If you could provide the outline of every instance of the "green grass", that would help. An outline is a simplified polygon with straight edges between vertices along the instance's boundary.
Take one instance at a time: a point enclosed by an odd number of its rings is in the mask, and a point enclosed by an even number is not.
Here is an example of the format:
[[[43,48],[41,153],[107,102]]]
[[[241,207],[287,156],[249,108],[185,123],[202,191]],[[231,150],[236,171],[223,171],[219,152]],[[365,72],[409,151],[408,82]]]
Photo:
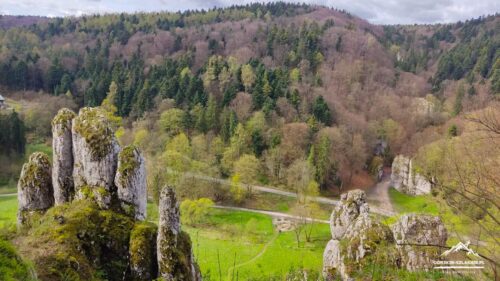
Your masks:
[[[13,196],[0,197],[0,228],[2,227],[14,225],[16,224],[16,218],[18,202],[17,201],[17,196],[13,195]]]
[[[245,264],[235,270],[234,275],[245,281],[248,277],[263,276],[283,276],[292,268],[302,268],[317,271],[321,271],[323,250],[330,237],[329,225],[323,224],[314,225],[311,243],[306,243],[304,237],[301,237],[301,246],[297,246],[294,232],[277,233],[273,228],[272,221],[269,216],[247,212],[220,210],[213,210],[206,222],[201,226],[183,228],[190,234],[194,248],[194,253],[205,276],[210,275],[212,280],[219,280],[220,274],[222,280],[230,280],[233,273],[231,269],[234,265]]]
[[[422,213],[435,215],[439,215],[439,209],[438,204],[434,201],[432,197],[427,195],[421,196],[412,196],[402,193],[391,187],[389,190],[389,195],[394,207],[398,212],[405,213]]]

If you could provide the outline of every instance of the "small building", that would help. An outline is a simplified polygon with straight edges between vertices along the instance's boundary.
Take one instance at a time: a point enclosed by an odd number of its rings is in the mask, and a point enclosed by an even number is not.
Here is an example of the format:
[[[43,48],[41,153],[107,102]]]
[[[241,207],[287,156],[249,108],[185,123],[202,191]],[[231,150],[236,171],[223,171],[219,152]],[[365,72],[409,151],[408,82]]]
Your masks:
[[[6,107],[5,100],[3,96],[1,94],[0,97],[0,108],[2,108]]]

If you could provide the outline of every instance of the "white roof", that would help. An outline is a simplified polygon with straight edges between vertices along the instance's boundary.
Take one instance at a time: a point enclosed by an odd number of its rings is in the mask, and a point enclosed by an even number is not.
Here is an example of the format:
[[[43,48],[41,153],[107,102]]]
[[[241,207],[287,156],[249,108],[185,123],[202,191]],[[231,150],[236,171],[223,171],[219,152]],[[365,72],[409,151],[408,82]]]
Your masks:
[[[4,101],[5,100],[1,94],[0,97],[0,101]]]

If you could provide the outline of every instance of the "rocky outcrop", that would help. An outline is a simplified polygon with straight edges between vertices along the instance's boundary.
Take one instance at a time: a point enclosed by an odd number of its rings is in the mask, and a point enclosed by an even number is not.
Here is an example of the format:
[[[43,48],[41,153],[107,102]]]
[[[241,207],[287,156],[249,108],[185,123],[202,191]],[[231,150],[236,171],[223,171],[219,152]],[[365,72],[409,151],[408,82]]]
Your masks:
[[[402,216],[392,227],[392,231],[394,236],[400,259],[401,266],[409,270],[420,270],[432,268],[432,261],[439,259],[442,247],[446,246],[447,236],[447,232],[443,223],[439,217],[433,216],[419,215],[411,214]]]
[[[336,274],[340,275],[344,280],[349,279],[350,272],[365,256],[373,253],[381,241],[392,241],[392,236],[388,227],[373,221],[369,215],[369,207],[366,201],[366,193],[360,190],[354,190],[342,195],[340,203],[333,211],[330,220],[330,227],[332,235],[332,240],[330,240],[324,252],[323,275],[328,280],[333,280]]]
[[[159,277],[164,280],[176,280],[196,281],[201,280],[200,270],[194,261],[189,235],[181,231],[179,207],[173,188],[166,188],[161,193],[159,226],[143,221],[146,217],[147,196],[145,163],[138,149],[132,146],[121,149],[104,113],[99,108],[82,108],[78,116],[69,110],[63,108],[53,121],[53,147],[55,168],[52,173],[48,155],[35,152],[23,167],[18,186],[19,208],[18,225],[35,228],[20,243],[31,249],[39,245],[47,251],[29,251],[40,280],[63,280],[59,272],[63,272],[80,280],[93,280],[96,274],[104,274],[110,281],[129,280],[138,281],[155,280]],[[30,219],[35,212],[38,224],[30,224]],[[55,195],[58,206],[51,208],[54,204]],[[53,181],[57,187],[53,191]]]
[[[409,158],[402,155],[397,155],[394,159],[392,166],[391,185],[399,191],[406,194],[413,195],[419,195],[428,194],[431,192],[432,184],[421,175],[414,172],[412,165],[412,159]]]
[[[73,111],[63,108],[58,113],[52,121],[52,129],[53,139],[52,143],[53,153],[53,163],[52,180],[54,191],[55,204],[58,205],[72,201],[74,194],[73,169],[72,132],[71,134],[72,122],[76,115]]]
[[[139,220],[144,220],[146,217],[147,200],[145,162],[138,149],[133,146],[126,146],[120,153],[118,159],[118,167],[115,179],[115,184],[117,187],[117,193],[123,209],[125,210]]]
[[[18,182],[18,225],[24,225],[29,221],[30,215],[36,212],[42,212],[48,209],[54,205],[53,187],[51,177],[51,166],[48,155],[38,152],[32,154],[29,158],[28,162],[23,165],[19,181]]]
[[[157,244],[157,251],[159,274],[162,280],[169,281],[181,280],[192,281],[201,280],[200,273],[198,268],[194,261],[191,249],[191,243],[188,235],[180,230],[180,218],[179,205],[174,191],[171,187],[167,187],[160,193],[159,212],[160,217]]]
[[[400,220],[392,226],[392,230],[370,215],[365,193],[359,190],[355,190],[342,195],[339,205],[335,207],[330,220],[330,226],[333,238],[328,242],[323,255],[323,274],[326,280],[338,280],[339,276],[342,280],[365,279],[363,268],[377,264],[383,264],[388,270],[403,268],[410,270],[426,270],[432,266],[432,260],[438,260],[441,249],[446,243],[446,230],[439,217],[420,215],[412,215],[402,216]]]
[[[120,148],[115,137],[108,120],[100,110],[96,108],[82,108],[77,117],[73,120],[72,133],[74,165],[73,174],[75,189],[77,193],[76,197],[80,199],[89,197],[93,197],[102,208],[110,208],[113,202],[113,196],[116,190],[114,182],[117,166],[117,159]]]

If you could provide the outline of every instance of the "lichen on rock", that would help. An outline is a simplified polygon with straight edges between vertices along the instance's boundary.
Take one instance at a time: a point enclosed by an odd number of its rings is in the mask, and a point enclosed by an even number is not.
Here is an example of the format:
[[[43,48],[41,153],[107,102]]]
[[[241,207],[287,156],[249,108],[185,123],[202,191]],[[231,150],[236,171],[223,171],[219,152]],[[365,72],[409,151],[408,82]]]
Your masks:
[[[63,107],[54,118],[52,122],[52,129],[53,139],[52,143],[53,153],[53,161],[52,180],[54,191],[54,197],[56,205],[69,202],[73,199],[74,195],[73,166],[73,158],[72,135],[71,131],[72,125],[72,120],[77,116],[74,112]]]
[[[30,155],[28,162],[24,164],[21,173],[18,183],[18,224],[23,225],[28,219],[31,212],[42,212],[48,209],[54,205],[53,189],[51,177],[51,166],[49,158],[45,153],[37,152]]]
[[[147,196],[146,179],[145,162],[138,149],[133,146],[128,146],[123,148],[118,157],[118,166],[114,184],[117,186],[117,194],[123,209],[139,220],[143,220],[146,218]]]

